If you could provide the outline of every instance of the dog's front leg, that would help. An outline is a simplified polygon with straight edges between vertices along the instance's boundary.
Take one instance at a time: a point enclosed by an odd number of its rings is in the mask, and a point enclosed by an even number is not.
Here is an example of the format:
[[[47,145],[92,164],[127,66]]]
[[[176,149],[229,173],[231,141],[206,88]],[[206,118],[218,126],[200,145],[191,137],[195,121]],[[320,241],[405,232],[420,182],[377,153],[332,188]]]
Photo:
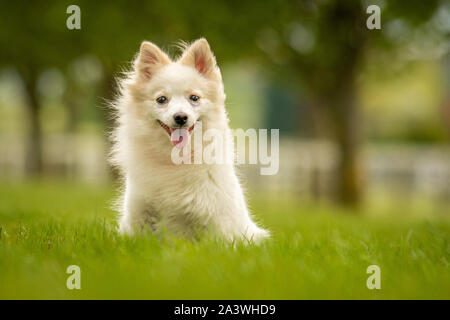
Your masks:
[[[251,218],[246,210],[245,211],[235,212],[227,214],[215,219],[215,224],[216,228],[223,237],[229,241],[233,241],[237,240],[252,243],[258,243],[267,238],[270,237],[270,233],[266,230],[259,227]]]
[[[144,228],[146,221],[146,207],[144,198],[140,196],[134,192],[132,187],[128,184],[127,184],[122,208],[121,212],[121,216],[119,224],[119,232],[122,234],[134,235],[136,231],[140,231]]]
[[[266,230],[259,227],[252,219],[247,208],[245,201],[238,185],[235,189],[239,191],[227,200],[226,198],[218,198],[220,199],[216,204],[217,211],[212,215],[211,219],[214,229],[224,238],[230,241],[241,240],[248,242],[258,243],[264,239],[270,237],[270,233]]]

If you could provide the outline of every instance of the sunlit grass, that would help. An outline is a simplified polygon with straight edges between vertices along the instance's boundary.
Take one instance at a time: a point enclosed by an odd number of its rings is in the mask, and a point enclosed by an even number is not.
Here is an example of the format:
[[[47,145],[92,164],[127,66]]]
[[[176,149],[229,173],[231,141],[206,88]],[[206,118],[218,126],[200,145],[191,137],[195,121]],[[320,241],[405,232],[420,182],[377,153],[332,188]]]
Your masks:
[[[392,218],[392,212],[405,212],[409,204],[401,202],[392,207],[374,204],[357,212],[286,198],[251,196],[250,204],[259,221],[273,231],[273,239],[261,246],[231,246],[209,239],[189,241],[168,236],[158,237],[149,234],[136,238],[120,237],[116,231],[114,213],[109,208],[114,198],[113,187],[95,187],[69,183],[47,182],[12,186],[7,184],[0,185],[0,298],[87,299],[99,298],[204,299],[226,298],[235,299],[308,299],[316,298],[371,299],[450,298],[450,224],[444,216],[406,218],[399,215]],[[67,290],[65,269],[73,263],[81,267],[81,290]],[[368,290],[366,286],[366,268],[373,263],[381,267],[381,290]],[[375,209],[380,211],[380,215],[373,214]]]

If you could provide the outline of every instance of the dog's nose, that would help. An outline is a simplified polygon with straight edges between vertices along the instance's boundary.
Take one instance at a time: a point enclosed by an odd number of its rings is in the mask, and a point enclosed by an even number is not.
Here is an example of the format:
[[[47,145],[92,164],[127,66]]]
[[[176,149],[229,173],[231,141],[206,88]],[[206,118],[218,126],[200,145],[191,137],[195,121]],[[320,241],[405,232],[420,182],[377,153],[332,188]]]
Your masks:
[[[174,113],[174,117],[173,115],[176,124],[181,125],[179,126],[183,125],[187,122],[188,116],[186,113],[180,112],[175,114]]]

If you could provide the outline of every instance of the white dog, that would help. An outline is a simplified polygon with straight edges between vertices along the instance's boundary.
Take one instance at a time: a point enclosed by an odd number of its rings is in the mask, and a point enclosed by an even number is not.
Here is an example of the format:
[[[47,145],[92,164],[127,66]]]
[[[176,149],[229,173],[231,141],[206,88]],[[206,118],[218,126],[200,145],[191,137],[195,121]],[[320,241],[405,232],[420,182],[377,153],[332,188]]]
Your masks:
[[[251,219],[233,163],[234,151],[225,155],[230,160],[224,164],[175,164],[171,159],[171,154],[175,145],[185,139],[187,143],[183,150],[191,147],[190,135],[195,133],[201,123],[203,130],[213,128],[224,134],[225,150],[234,150],[233,143],[225,107],[225,97],[221,74],[206,39],[199,39],[189,46],[184,46],[184,51],[180,58],[173,61],[155,45],[149,42],[142,43],[132,70],[125,79],[120,80],[120,96],[114,104],[117,115],[118,125],[113,135],[112,163],[120,168],[125,180],[125,188],[121,207],[120,232],[130,234],[149,226],[153,231],[163,227],[176,234],[193,235],[196,229],[211,229],[217,234],[230,241],[243,239],[257,241],[270,235],[267,231],[258,227]],[[173,132],[178,132],[180,128],[187,134],[183,137],[176,136]]]

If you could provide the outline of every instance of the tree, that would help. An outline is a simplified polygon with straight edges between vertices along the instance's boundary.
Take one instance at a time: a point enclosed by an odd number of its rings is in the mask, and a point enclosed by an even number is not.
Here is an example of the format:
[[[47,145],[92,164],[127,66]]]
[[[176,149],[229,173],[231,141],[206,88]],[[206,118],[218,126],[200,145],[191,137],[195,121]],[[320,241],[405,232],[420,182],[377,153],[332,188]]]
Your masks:
[[[220,63],[246,58],[260,64],[261,68],[272,74],[283,74],[282,78],[294,84],[305,92],[310,103],[324,118],[330,131],[325,133],[334,139],[340,152],[336,183],[337,197],[341,203],[352,205],[358,204],[364,190],[362,174],[363,166],[359,156],[364,137],[361,129],[363,122],[358,101],[357,78],[375,52],[393,52],[403,44],[388,38],[384,27],[388,22],[406,21],[407,29],[413,30],[425,24],[432,18],[436,11],[444,6],[444,1],[436,0],[427,1],[413,0],[406,5],[399,1],[387,1],[381,12],[382,30],[367,30],[366,20],[369,16],[361,1],[347,0],[314,1],[310,0],[296,1],[271,0],[265,1],[195,1],[152,1],[141,3],[121,0],[105,4],[89,1],[78,1],[81,11],[81,29],[71,31],[66,28],[66,3],[39,1],[39,10],[30,10],[30,4],[9,2],[3,6],[0,16],[4,28],[0,28],[0,64],[16,66],[24,80],[29,103],[30,125],[28,154],[29,172],[40,172],[42,165],[41,154],[40,101],[36,93],[37,78],[42,70],[55,66],[64,70],[72,60],[86,53],[94,55],[101,61],[104,71],[101,98],[112,99],[114,91],[114,78],[137,51],[142,40],[151,40],[164,48],[180,39],[193,40],[202,36],[207,38],[216,52]],[[67,105],[73,113],[75,106],[68,101]]]
[[[243,57],[262,58],[259,62],[265,69],[277,74],[282,74],[287,81],[293,82],[306,91],[310,104],[320,110],[319,114],[327,125],[322,127],[331,128],[325,134],[334,139],[340,154],[336,172],[335,189],[338,202],[347,205],[357,205],[361,200],[364,188],[364,172],[360,154],[360,147],[364,140],[363,130],[363,120],[358,100],[357,77],[368,63],[369,56],[373,56],[373,52],[393,53],[403,44],[388,37],[384,29],[368,30],[366,21],[369,17],[362,2],[352,0],[306,1],[237,1],[221,2],[215,6],[209,6],[202,1],[195,7],[183,1],[178,9],[184,12],[184,24],[190,31],[191,36],[202,35],[214,40],[214,47],[224,53],[224,58],[235,59],[239,56]],[[427,23],[439,9],[443,9],[444,1],[435,0],[427,2],[413,0],[406,5],[399,1],[388,1],[382,11],[383,24],[394,21],[406,21],[407,28],[413,30]]]
[[[241,49],[234,48],[235,52],[244,51],[247,46],[255,47],[255,41],[249,41],[252,36],[261,37],[258,41],[262,50],[272,62],[274,72],[280,73],[306,90],[311,104],[322,111],[318,114],[325,115],[326,127],[331,129],[327,134],[335,140],[340,154],[336,175],[336,183],[335,188],[338,202],[347,205],[356,205],[360,202],[364,188],[363,165],[360,156],[360,146],[364,139],[362,128],[363,120],[358,100],[357,77],[368,63],[369,57],[373,57],[373,52],[393,53],[404,44],[390,38],[384,30],[369,30],[366,25],[366,19],[370,17],[366,12],[366,7],[359,1],[345,0],[341,1],[332,0],[320,2],[304,1],[289,2],[269,1],[265,2],[251,14],[246,14],[244,24],[237,24],[240,31],[239,40],[222,42],[226,44],[237,44]],[[382,22],[405,21],[407,28],[413,31],[429,22],[438,10],[444,8],[444,2],[435,0],[428,2],[416,0],[406,4],[396,1],[387,2],[382,11]],[[254,4],[249,2],[235,6],[236,11],[250,13]],[[230,21],[237,21],[229,17]],[[254,54],[255,50],[248,50]]]
[[[0,28],[0,66],[10,65],[15,66],[23,81],[26,97],[26,107],[28,115],[29,129],[27,136],[26,153],[26,170],[31,175],[40,175],[43,169],[42,152],[42,128],[40,117],[42,106],[37,90],[38,77],[43,70],[52,67],[65,67],[69,61],[80,53],[76,38],[66,34],[65,15],[65,7],[55,3],[52,7],[43,1],[40,4],[41,11],[31,10],[29,3],[15,2],[10,2],[3,4],[0,14],[0,21],[2,21],[2,28]]]

